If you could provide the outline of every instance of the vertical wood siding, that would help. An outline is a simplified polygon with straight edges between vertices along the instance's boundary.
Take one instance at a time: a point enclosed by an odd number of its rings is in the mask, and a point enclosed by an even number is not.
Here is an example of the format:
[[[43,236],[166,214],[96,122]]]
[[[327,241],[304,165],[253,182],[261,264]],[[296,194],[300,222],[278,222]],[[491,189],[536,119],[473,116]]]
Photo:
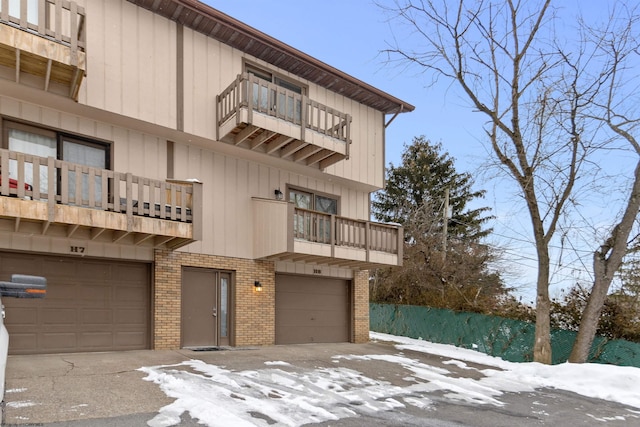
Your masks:
[[[87,77],[80,91],[79,102],[98,108],[168,127],[176,128],[176,24],[168,20],[123,0],[86,0],[87,22]]]

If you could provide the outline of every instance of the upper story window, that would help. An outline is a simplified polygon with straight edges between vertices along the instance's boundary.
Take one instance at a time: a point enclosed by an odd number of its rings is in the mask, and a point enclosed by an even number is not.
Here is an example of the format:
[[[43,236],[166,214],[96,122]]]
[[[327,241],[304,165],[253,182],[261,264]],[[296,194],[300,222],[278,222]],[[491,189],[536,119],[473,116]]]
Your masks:
[[[279,116],[285,116],[292,119],[296,122],[300,122],[302,111],[302,102],[301,95],[306,94],[306,88],[290,80],[285,79],[265,70],[247,64],[245,67],[247,73],[251,76],[257,77],[270,84],[265,85],[261,85],[254,83],[252,89],[253,105],[258,106],[258,109],[264,111],[272,109],[277,111]]]
[[[60,132],[16,122],[5,120],[3,124],[4,135],[2,147],[14,151],[41,157],[50,157],[85,166],[101,169],[110,169],[110,144],[92,140]],[[40,191],[46,194],[48,186],[48,176],[47,167],[40,165],[39,169]],[[33,164],[25,164],[26,183],[33,185]],[[76,172],[69,172],[69,189],[75,189]],[[9,165],[10,176],[17,177],[17,165],[15,161],[11,161]],[[83,198],[88,190],[87,176],[83,174]],[[95,187],[97,192],[101,192],[100,177],[96,177]],[[72,191],[69,197],[75,197]],[[60,183],[56,185],[59,190]],[[97,198],[102,195],[96,194]]]
[[[249,65],[245,66],[247,73],[248,73],[262,79],[275,84],[286,89],[294,92],[300,94],[307,93],[304,87],[294,82],[280,77],[272,73],[256,67]]]

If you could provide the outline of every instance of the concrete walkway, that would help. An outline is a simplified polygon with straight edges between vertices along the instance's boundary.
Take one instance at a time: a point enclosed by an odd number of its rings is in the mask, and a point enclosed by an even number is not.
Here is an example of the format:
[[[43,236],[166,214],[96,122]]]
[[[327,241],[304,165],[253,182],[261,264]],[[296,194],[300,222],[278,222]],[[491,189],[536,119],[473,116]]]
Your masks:
[[[201,352],[187,350],[171,351],[141,351],[25,356],[10,356],[7,368],[7,387],[4,425],[91,426],[143,426],[157,415],[161,408],[175,401],[161,391],[159,386],[143,379],[146,375],[138,368],[175,364],[194,359],[238,372],[264,369],[269,362],[282,361],[290,364],[290,369],[302,374],[341,366],[387,385],[408,388],[415,383],[408,370],[399,364],[379,360],[335,359],[337,355],[373,355],[392,356],[401,353],[390,343],[349,344],[345,343],[280,346]],[[408,405],[388,411],[364,413],[356,406],[351,408],[356,415],[318,424],[323,426],[398,425],[433,426],[487,426],[594,425],[594,417],[607,420],[607,426],[639,425],[640,413],[637,409],[555,390],[541,390],[529,393],[505,393],[499,397],[503,405],[480,405],[453,399],[442,391],[429,393],[428,399],[434,403],[429,409]],[[402,355],[441,371],[451,378],[466,378],[478,380],[483,377],[482,370],[490,367],[468,363],[459,365],[439,356],[405,350]],[[181,416],[181,426],[201,426],[186,413]],[[271,425],[270,420],[256,420],[257,425]],[[625,417],[616,419],[622,413]]]

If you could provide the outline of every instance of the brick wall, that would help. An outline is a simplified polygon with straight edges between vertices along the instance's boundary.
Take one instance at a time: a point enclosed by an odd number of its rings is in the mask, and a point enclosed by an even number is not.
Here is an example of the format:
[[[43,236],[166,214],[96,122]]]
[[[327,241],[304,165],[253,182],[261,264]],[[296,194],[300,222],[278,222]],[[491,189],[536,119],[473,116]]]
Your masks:
[[[236,346],[269,345],[275,344],[275,267],[273,262],[207,255],[165,250],[155,250],[154,290],[154,328],[153,345],[155,349],[180,349],[182,267],[201,267],[234,272],[234,336],[231,343]],[[352,334],[354,342],[363,343],[369,341],[369,298],[368,271],[354,271]],[[254,287],[254,280],[259,280],[263,286],[263,292],[255,292]]]
[[[154,334],[153,341],[155,349],[175,349],[180,348],[181,294],[181,272],[183,266],[209,268],[234,272],[235,336],[234,345],[238,346],[274,344],[275,338],[275,275],[274,262],[224,257],[164,250],[156,250],[154,278],[155,285],[154,304]],[[263,292],[255,292],[254,287],[254,280],[259,280],[263,286]]]
[[[353,310],[354,316],[352,322],[353,338],[355,343],[363,343],[369,341],[369,332],[370,328],[369,321],[369,271],[354,271],[353,301],[354,305]]]

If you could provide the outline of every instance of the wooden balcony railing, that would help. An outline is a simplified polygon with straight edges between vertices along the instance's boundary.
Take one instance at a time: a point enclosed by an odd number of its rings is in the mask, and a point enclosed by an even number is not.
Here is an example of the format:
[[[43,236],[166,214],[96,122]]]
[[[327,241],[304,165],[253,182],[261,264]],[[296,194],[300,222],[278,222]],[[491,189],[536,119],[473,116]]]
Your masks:
[[[6,25],[0,33],[0,64],[16,69],[16,81],[20,81],[20,73],[26,73],[44,78],[44,89],[48,91],[51,85],[60,84],[68,86],[69,96],[76,100],[85,70],[85,57],[86,37],[85,24],[86,20],[85,9],[74,1],[66,0],[0,0],[0,24]]]
[[[76,51],[85,51],[85,33],[84,29],[85,19],[85,10],[74,1],[66,0],[28,0],[0,0],[0,21],[11,24],[19,28],[71,47],[72,55],[77,60]]]
[[[323,168],[344,159],[348,159],[351,134],[351,116],[310,99],[306,96],[293,91],[250,74],[245,73],[239,75],[217,98],[217,125],[218,139],[238,145],[245,143],[251,150],[262,149],[265,153],[291,158],[295,161],[311,165],[318,164]],[[267,123],[256,116],[278,119],[288,126],[281,126],[276,122]]]
[[[304,133],[306,129],[314,131],[348,143],[350,139],[350,132],[351,116],[311,100],[307,97],[250,74],[245,73],[238,76],[218,97],[218,124],[220,125],[237,113],[239,108],[246,107],[251,112],[255,111],[287,121],[301,127],[301,140],[305,140]]]
[[[383,266],[393,266],[402,265],[403,249],[403,230],[401,226],[348,218],[300,208],[289,202],[253,197],[254,254],[256,258],[283,261],[301,262],[350,268],[367,269]]]
[[[194,212],[194,202],[199,206],[201,195],[200,187],[190,183],[181,183],[161,181],[109,170],[95,168],[59,160],[52,157],[45,158],[4,149],[0,149],[0,196],[7,196],[36,201],[46,201],[49,206],[49,216],[53,215],[57,205],[94,209],[126,215],[129,224],[134,216],[144,217],[183,223],[198,223],[197,229],[193,233],[198,235],[201,212]],[[193,235],[194,241],[199,236]]]
[[[396,226],[361,220],[356,220],[299,208],[294,208],[293,238],[338,246],[345,246],[362,249],[398,254],[400,229]]]

